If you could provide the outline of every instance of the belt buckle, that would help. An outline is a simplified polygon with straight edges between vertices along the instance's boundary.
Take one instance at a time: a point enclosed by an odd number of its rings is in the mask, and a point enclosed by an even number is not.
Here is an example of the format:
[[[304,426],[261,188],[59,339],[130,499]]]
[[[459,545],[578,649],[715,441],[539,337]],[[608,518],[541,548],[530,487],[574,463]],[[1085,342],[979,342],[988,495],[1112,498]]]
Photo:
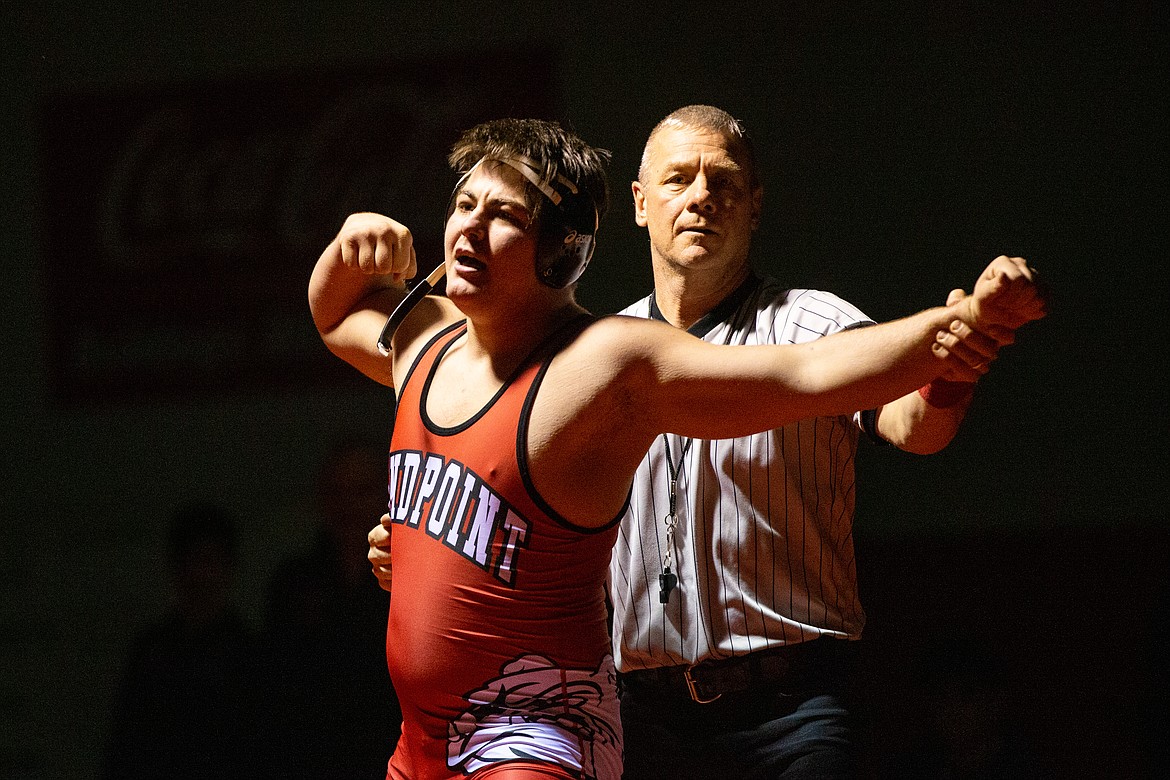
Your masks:
[[[699,694],[698,689],[698,684],[692,676],[692,671],[696,665],[691,665],[686,668],[684,672],[684,677],[688,688],[689,694],[693,701],[700,704],[706,704],[714,702],[721,697],[721,693],[716,694],[714,697],[707,699],[702,698]]]

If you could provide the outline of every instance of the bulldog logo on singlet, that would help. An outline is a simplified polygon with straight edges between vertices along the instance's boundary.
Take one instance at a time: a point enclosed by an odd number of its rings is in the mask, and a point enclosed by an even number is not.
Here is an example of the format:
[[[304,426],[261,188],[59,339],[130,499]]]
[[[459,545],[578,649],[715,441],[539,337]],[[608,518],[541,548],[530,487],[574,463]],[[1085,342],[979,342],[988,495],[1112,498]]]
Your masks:
[[[503,665],[498,676],[464,697],[469,708],[448,726],[447,766],[469,774],[488,765],[517,760],[538,760],[557,764],[586,779],[620,775],[621,737],[615,726],[619,719],[616,700],[605,692],[614,690],[615,675],[611,656],[605,656],[596,670],[560,668],[541,655],[523,655]]]
[[[432,453],[425,455],[418,451],[394,451],[389,456],[389,514],[393,522],[424,530],[428,534],[509,586],[514,584],[518,555],[528,544],[529,522],[515,512],[483,479],[461,463]]]

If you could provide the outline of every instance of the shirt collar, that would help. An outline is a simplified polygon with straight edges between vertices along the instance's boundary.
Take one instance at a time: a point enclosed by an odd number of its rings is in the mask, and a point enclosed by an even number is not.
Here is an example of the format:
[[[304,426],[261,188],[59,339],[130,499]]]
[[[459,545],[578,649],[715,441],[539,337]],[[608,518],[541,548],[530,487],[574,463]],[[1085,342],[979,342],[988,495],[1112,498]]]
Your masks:
[[[744,301],[760,283],[760,278],[752,271],[738,287],[712,309],[689,327],[687,332],[700,338],[704,337],[717,325],[727,320],[730,316]],[[650,318],[656,320],[667,322],[656,301],[656,296],[652,295],[650,301]]]

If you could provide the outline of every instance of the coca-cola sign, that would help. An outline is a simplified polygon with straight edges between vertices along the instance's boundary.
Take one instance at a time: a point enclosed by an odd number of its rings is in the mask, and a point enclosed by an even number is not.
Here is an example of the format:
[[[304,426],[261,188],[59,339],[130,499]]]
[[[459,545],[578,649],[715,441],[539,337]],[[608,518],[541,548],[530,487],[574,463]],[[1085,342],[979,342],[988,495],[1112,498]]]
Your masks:
[[[325,352],[307,315],[306,286],[313,263],[349,212],[369,210],[390,214],[413,229],[423,271],[440,261],[442,215],[455,176],[446,168],[445,155],[459,132],[484,119],[505,116],[555,117],[554,58],[545,52],[526,52],[403,64],[380,72],[343,75],[282,74],[216,82],[47,96],[41,105],[41,149],[44,201],[43,241],[54,394],[63,401],[247,391],[279,384],[332,381],[356,375]]]

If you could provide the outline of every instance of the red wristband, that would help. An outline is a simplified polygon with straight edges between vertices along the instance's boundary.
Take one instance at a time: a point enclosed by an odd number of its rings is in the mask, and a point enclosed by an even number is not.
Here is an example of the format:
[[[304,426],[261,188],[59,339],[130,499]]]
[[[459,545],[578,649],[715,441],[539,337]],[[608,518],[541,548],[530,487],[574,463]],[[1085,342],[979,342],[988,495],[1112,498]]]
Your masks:
[[[944,408],[953,406],[968,398],[972,393],[976,383],[960,382],[939,378],[920,388],[918,392],[928,404],[937,408]]]

